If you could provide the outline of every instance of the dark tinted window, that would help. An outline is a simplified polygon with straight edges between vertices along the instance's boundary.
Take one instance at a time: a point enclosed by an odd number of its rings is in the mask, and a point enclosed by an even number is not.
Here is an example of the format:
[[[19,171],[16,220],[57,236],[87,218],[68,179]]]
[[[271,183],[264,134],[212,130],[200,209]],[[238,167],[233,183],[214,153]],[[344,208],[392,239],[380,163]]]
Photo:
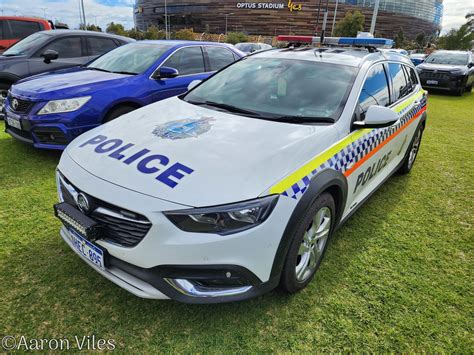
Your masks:
[[[6,39],[4,37],[4,31],[3,27],[6,22],[7,21],[1,20],[0,21],[0,40]]]
[[[204,65],[204,59],[202,53],[201,47],[195,46],[180,49],[167,60],[163,65],[164,66],[173,68],[177,69],[180,75],[185,75],[201,73],[205,72]]]
[[[210,66],[210,71],[216,71],[226,66],[234,61],[233,53],[225,48],[219,47],[205,47],[209,58]]]
[[[370,70],[360,94],[359,101],[360,108],[361,110],[362,118],[367,111],[370,106],[374,105],[385,106],[389,106],[390,102],[389,89],[388,87],[386,74],[384,68],[382,64],[379,64]]]
[[[28,36],[33,33],[37,32],[43,29],[41,25],[37,22],[28,21],[10,20],[9,21],[12,37],[13,38],[17,39],[18,38],[23,38]]]
[[[389,63],[389,70],[393,85],[394,89],[394,94],[395,96],[393,101],[395,102],[404,97],[408,95],[411,91],[411,84],[407,80],[406,76],[402,68],[402,65],[397,63]]]
[[[56,40],[49,44],[44,48],[42,50],[40,54],[44,52],[45,50],[50,49],[55,51],[59,53],[59,58],[67,58],[80,57],[82,56],[81,41],[81,37],[69,37],[65,38],[61,38]]]
[[[88,37],[87,39],[90,51],[89,55],[100,55],[109,51],[116,48],[117,44],[111,39],[102,38],[94,37]]]

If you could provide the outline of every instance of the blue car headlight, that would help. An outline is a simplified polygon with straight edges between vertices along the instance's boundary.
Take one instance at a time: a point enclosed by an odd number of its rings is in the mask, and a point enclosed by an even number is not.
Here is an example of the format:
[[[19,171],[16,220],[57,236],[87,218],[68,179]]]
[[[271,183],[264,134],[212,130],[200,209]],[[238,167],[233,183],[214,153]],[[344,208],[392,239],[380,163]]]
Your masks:
[[[273,210],[277,202],[279,195],[273,195],[265,197],[233,204],[210,207],[165,212],[166,217],[179,228],[184,231],[199,233],[215,233],[224,235],[239,232],[256,226],[264,222],[269,216]]]
[[[91,96],[83,96],[85,97],[80,97],[68,99],[56,100],[49,101],[38,113],[38,115],[42,115],[58,113],[72,112],[79,109],[91,99]]]

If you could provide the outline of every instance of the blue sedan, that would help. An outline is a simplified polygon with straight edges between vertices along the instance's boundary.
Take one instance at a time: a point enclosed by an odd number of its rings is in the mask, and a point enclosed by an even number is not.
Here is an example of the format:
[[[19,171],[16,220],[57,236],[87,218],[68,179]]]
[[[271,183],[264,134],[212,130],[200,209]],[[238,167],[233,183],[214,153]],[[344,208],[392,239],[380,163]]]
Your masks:
[[[37,148],[54,149],[63,150],[69,142],[84,132],[138,108],[157,101],[184,93],[192,81],[206,79],[214,72],[246,55],[230,45],[217,43],[186,41],[141,41],[128,44],[111,51],[85,66],[42,74],[19,81],[10,88],[6,104],[6,132],[18,140],[32,144]]]

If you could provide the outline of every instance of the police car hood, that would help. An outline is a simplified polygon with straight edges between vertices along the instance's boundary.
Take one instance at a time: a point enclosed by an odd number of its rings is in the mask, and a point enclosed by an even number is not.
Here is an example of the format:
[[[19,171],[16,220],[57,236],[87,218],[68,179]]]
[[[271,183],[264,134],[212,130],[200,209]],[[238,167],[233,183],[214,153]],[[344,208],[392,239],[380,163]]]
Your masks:
[[[287,175],[300,167],[336,139],[336,129],[330,125],[303,125],[275,122],[240,116],[187,103],[177,98],[171,98],[139,109],[81,135],[68,146],[65,153],[77,164],[90,173],[106,181],[143,194],[184,205],[196,207],[217,205],[256,198]],[[134,160],[140,152],[145,154]],[[63,156],[61,163],[68,158]],[[149,156],[151,160],[143,160]]]

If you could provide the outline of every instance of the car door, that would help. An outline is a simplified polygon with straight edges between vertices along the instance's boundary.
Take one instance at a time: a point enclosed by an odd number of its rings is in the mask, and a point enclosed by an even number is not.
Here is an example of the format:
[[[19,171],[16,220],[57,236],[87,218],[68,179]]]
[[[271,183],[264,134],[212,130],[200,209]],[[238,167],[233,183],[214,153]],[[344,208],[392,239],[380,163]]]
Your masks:
[[[156,101],[175,96],[186,92],[189,84],[194,80],[203,80],[209,76],[209,71],[206,67],[204,58],[204,54],[201,46],[187,46],[179,49],[167,58],[160,67],[169,67],[178,70],[179,76],[175,78],[163,79],[149,79],[153,81],[152,86],[154,91],[153,100]]]
[[[88,58],[83,39],[79,36],[64,36],[54,39],[46,44],[33,55],[29,62],[30,75],[71,67],[84,64],[88,62]],[[59,57],[56,59],[47,64],[41,56],[46,50],[53,50],[58,52]]]
[[[120,45],[118,42],[111,38],[98,37],[92,36],[88,36],[90,37],[85,37],[88,51],[88,57],[89,61],[91,61],[99,56],[116,48]]]

